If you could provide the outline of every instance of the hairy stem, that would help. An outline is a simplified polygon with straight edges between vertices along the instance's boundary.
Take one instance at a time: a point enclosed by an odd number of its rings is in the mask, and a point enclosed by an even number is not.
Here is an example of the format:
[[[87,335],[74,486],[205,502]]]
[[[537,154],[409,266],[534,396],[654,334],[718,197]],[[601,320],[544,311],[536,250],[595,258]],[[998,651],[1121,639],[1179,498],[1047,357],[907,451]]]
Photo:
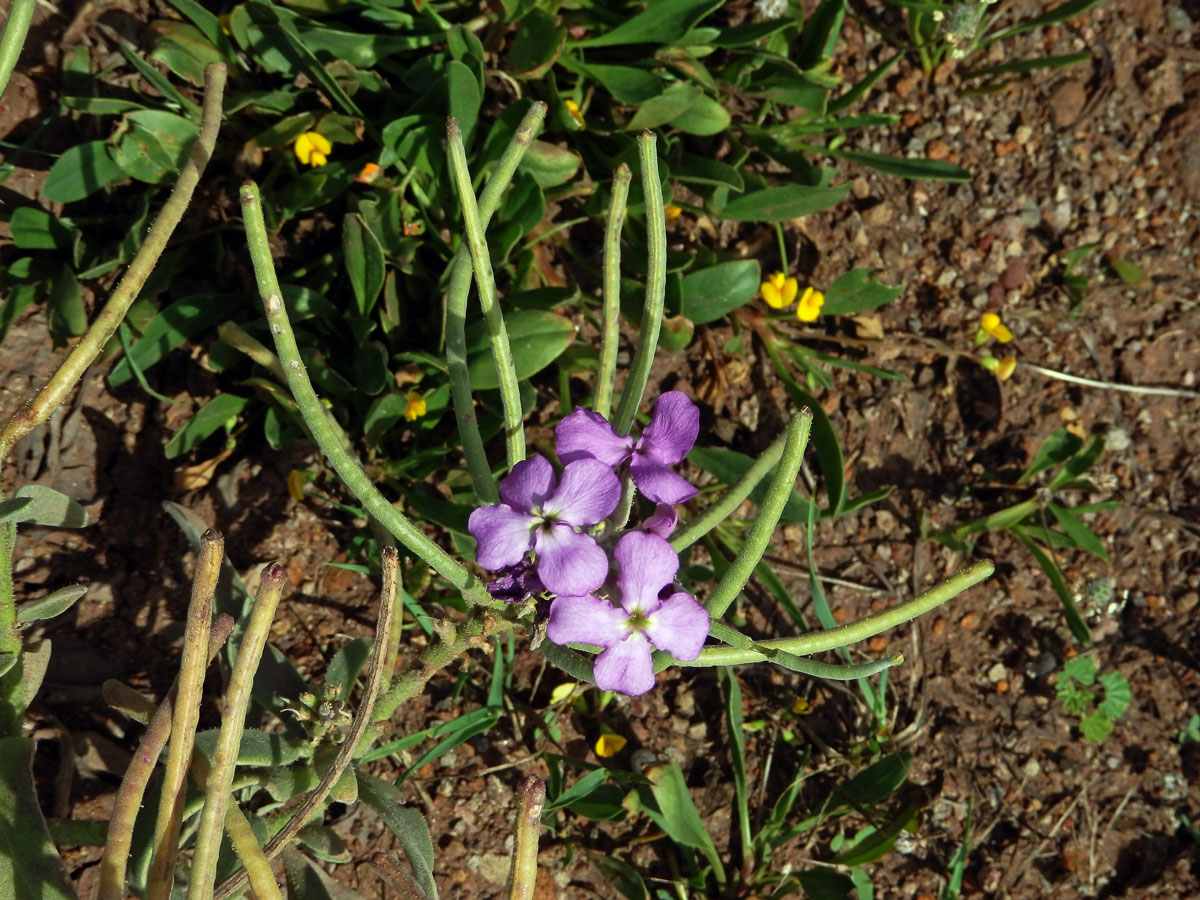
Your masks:
[[[146,889],[147,900],[166,900],[171,892],[187,784],[187,771],[190,763],[199,714],[208,655],[208,636],[211,626],[212,605],[224,556],[224,542],[220,532],[210,528],[201,536],[201,550],[197,560],[185,629],[177,693],[171,728],[172,739],[168,751],[154,837],[154,846]]]
[[[427,563],[474,604],[494,605],[484,586],[459,563],[431,540],[379,492],[358,461],[348,452],[339,439],[340,430],[333,427],[329,414],[313,389],[300,355],[279,286],[271,256],[258,187],[252,182],[246,182],[241,188],[241,202],[248,245],[264,307],[291,393],[312,436],[342,481],[368,512],[398,540]]]
[[[623,163],[615,171],[612,182],[612,194],[606,226],[603,267],[603,336],[597,378],[596,393],[593,410],[607,419],[610,413],[614,388],[616,364],[619,343],[621,230],[625,218],[627,199],[632,176],[629,166]]]
[[[537,858],[541,818],[545,803],[546,790],[545,783],[534,775],[528,775],[518,785],[519,807],[516,819],[516,832],[509,885],[509,900],[533,900],[537,878]]]
[[[502,312],[498,304],[490,253],[472,185],[459,125],[454,116],[447,119],[447,133],[452,172],[463,213],[468,244],[474,265],[476,287],[490,336],[493,359],[498,377],[503,415],[508,465],[510,469],[526,457],[520,398],[514,360]]]
[[[470,246],[465,242],[460,245],[451,265],[446,304],[446,322],[445,329],[446,359],[455,414],[466,460],[479,500],[486,504],[498,503],[500,498],[484,449],[474,409],[467,359],[465,325],[468,297],[473,271]],[[546,104],[536,101],[522,120],[478,199],[479,222],[482,229],[486,227],[514,173],[545,116]]]
[[[637,345],[629,374],[622,393],[613,424],[619,434],[628,435],[645,390],[658,342],[665,300],[666,272],[666,232],[665,215],[656,148],[656,137],[653,132],[645,131],[639,137],[639,156],[645,204],[645,213],[648,247],[648,272],[644,306]]]
[[[262,573],[260,586],[239,649],[227,692],[221,703],[222,721],[205,790],[205,800],[197,835],[187,896],[189,900],[211,900],[222,833],[231,796],[231,789],[253,683],[287,577],[285,568],[277,562],[268,565]]]

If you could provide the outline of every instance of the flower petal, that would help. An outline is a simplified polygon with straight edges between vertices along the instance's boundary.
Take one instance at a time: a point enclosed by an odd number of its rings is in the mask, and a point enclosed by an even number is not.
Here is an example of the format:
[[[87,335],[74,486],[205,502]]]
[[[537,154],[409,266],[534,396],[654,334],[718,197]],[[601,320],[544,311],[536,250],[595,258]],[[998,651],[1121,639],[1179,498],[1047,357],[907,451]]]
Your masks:
[[[632,629],[625,623],[628,615],[605,600],[589,594],[577,597],[561,596],[552,601],[546,635],[556,644],[579,643],[607,648],[619,643],[631,633]]]
[[[654,513],[643,521],[641,528],[645,531],[655,534],[665,539],[669,538],[678,523],[678,515],[673,505],[658,502]]]
[[[693,660],[697,658],[709,632],[710,620],[708,612],[687,592],[678,592],[663,600],[660,608],[652,614],[644,628],[644,633],[657,648],[666,651],[679,660]]]
[[[638,454],[634,456],[631,468],[631,472],[634,483],[644,496],[657,503],[674,504],[684,502],[696,495],[697,490],[692,484],[665,465],[642,457]]]
[[[563,470],[558,488],[550,499],[543,504],[544,513],[572,525],[581,526],[593,525],[601,521],[615,509],[621,493],[620,483],[609,464],[593,459],[580,459],[568,464]]]
[[[521,510],[515,510],[506,503],[478,508],[471,513],[468,522],[468,529],[477,541],[476,560],[480,566],[493,572],[518,564],[532,546],[533,531],[539,520]]]
[[[499,490],[503,501],[515,509],[533,512],[541,507],[554,492],[555,484],[555,474],[550,462],[543,456],[536,454],[516,464],[508,475],[499,482]]]
[[[595,684],[602,689],[618,691],[630,695],[641,695],[654,687],[654,676],[650,645],[641,634],[634,633],[624,640],[607,649],[597,657],[594,666]]]
[[[557,453],[563,464],[586,458],[596,459],[615,467],[629,458],[633,445],[632,437],[618,435],[606,418],[597,413],[578,407],[556,425]]]
[[[699,409],[687,395],[679,391],[670,391],[659,396],[649,423],[637,444],[636,450],[654,461],[665,464],[675,464],[682,460],[695,443],[699,430]]]
[[[590,536],[574,532],[568,525],[557,523],[547,527],[538,529],[535,536],[536,567],[538,577],[548,590],[560,595],[581,596],[599,587],[608,576],[609,567],[607,555]]]
[[[634,530],[620,539],[613,554],[619,568],[617,582],[621,595],[622,606],[629,613],[639,612],[649,614],[659,609],[658,593],[672,581],[679,567],[678,555],[666,540],[657,535]]]

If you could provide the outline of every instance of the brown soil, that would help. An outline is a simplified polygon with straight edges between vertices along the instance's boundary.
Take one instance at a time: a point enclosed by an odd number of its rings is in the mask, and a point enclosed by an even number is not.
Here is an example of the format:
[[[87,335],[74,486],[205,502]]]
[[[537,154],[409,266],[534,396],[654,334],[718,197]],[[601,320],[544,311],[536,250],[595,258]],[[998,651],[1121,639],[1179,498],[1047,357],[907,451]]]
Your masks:
[[[842,435],[849,481],[859,492],[896,484],[890,498],[819,529],[817,559],[836,616],[850,619],[919,592],[967,561],[920,535],[998,509],[1011,495],[986,488],[996,470],[1022,467],[1045,436],[1060,426],[1110,437],[1098,480],[1123,506],[1092,520],[1113,564],[1081,554],[1060,557],[1072,592],[1109,577],[1112,594],[1089,610],[1098,664],[1128,677],[1134,701],[1107,741],[1089,746],[1055,699],[1055,674],[1075,648],[1048,580],[1013,539],[986,535],[976,550],[998,564],[995,578],[857,656],[901,649],[909,662],[889,674],[887,748],[915,754],[910,780],[922,790],[920,829],[897,851],[866,867],[880,897],[938,897],[958,847],[970,841],[963,892],[967,897],[1200,897],[1200,848],[1181,823],[1200,819],[1200,751],[1177,737],[1200,704],[1198,665],[1200,401],[1075,386],[1022,367],[1003,385],[964,357],[982,310],[998,311],[1014,332],[1018,360],[1102,381],[1195,389],[1200,360],[1196,205],[1200,198],[1200,9],[1152,0],[1114,0],[1067,27],[997,46],[999,61],[1092,48],[1096,64],[1034,75],[996,94],[970,95],[950,68],[928,80],[906,60],[872,101],[872,110],[901,114],[903,124],[861,136],[857,149],[951,159],[977,175],[970,185],[902,181],[845,164],[854,199],[787,231],[793,256],[818,287],[854,267],[868,267],[907,292],[857,328],[879,335],[862,358],[910,377],[899,383],[842,373],[821,400]],[[198,491],[175,490],[176,467],[160,449],[182,417],[131,388],[113,394],[92,374],[67,410],[25,442],[5,484],[35,480],[66,490],[90,508],[96,525],[82,532],[21,532],[16,569],[18,597],[33,598],[74,580],[91,584],[75,611],[44,629],[54,643],[53,667],[33,713],[42,743],[37,770],[48,814],[101,819],[140,729],[105,708],[99,681],[112,676],[160,697],[178,659],[190,563],[185,540],[160,505],[172,499],[226,533],[230,557],[240,572],[282,558],[295,586],[280,616],[276,645],[306,673],[317,673],[348,636],[370,634],[376,600],[369,580],[331,567],[356,527],[318,498],[297,502],[286,490],[287,472],[317,460],[303,443],[282,454],[233,455]],[[715,674],[672,672],[645,698],[616,698],[603,713],[564,717],[561,748],[533,744],[530,727],[562,678],[529,651],[517,650],[510,717],[409,780],[408,798],[430,818],[443,897],[502,897],[515,785],[525,773],[546,774],[542,750],[589,759],[602,722],[631,741],[610,764],[629,768],[638,749],[680,762],[720,849],[730,846],[732,780]],[[807,760],[815,798],[869,755],[872,721],[855,689],[764,667],[740,669],[748,720],[768,723],[746,738],[751,782],[766,809]],[[658,388],[689,384],[704,403],[711,439],[752,452],[767,443],[789,409],[763,355],[724,356],[727,326],[700,336],[687,351],[663,356]],[[650,878],[669,878],[671,854],[645,819],[602,827],[566,814],[543,840],[541,897],[614,897],[617,893],[590,861],[594,854],[621,856]],[[34,309],[17,322],[0,353],[0,408],[6,416],[55,366],[42,313]],[[465,691],[453,700],[457,669],[434,679],[428,698],[401,711],[397,735],[462,713],[483,702],[490,662],[475,653]],[[1150,277],[1141,287],[1128,287],[1095,258],[1091,289],[1076,317],[1061,286],[1063,251],[1094,240],[1109,258],[1135,261]],[[809,598],[802,532],[788,527],[773,552],[799,602]],[[375,817],[349,810],[337,824],[358,860],[390,844]],[[7,132],[52,107],[37,63],[2,120]],[[774,864],[800,870],[827,856],[833,825],[782,847]],[[847,75],[863,72],[885,55],[877,39],[852,22],[845,29]],[[366,862],[335,869],[368,897],[386,894]],[[83,897],[91,890],[96,851],[85,847],[69,857]],[[778,612],[755,595],[748,626],[770,634],[783,627]],[[774,235],[765,230],[736,237],[773,267]],[[19,168],[4,190],[36,196],[39,171]],[[857,335],[852,323],[821,323],[802,339]],[[799,696],[811,707],[786,741],[783,726]],[[691,225],[681,219],[672,238],[686,248]],[[92,27],[86,7],[72,28],[77,37]],[[720,366],[726,388],[709,390]]]

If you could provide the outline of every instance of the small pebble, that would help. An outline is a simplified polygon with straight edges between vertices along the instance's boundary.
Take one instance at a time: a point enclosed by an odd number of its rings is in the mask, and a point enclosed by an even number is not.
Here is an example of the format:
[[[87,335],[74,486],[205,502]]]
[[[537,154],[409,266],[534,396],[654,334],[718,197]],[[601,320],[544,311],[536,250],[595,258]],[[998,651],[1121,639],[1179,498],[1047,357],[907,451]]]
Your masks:
[[[1028,143],[1032,136],[1033,130],[1029,125],[1021,125],[1016,128],[1014,132],[1013,137],[1017,144],[1023,146]]]

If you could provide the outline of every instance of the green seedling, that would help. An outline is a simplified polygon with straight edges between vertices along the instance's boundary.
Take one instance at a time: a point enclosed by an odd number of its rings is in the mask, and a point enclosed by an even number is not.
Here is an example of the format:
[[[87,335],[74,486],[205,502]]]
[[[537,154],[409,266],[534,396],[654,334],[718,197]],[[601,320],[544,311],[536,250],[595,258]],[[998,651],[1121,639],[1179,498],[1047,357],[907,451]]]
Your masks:
[[[1090,656],[1078,656],[1065,663],[1059,675],[1057,696],[1065,712],[1080,717],[1080,731],[1087,743],[1100,743],[1111,733],[1115,722],[1126,710],[1132,698],[1127,679],[1116,670],[1097,676],[1096,664]]]

